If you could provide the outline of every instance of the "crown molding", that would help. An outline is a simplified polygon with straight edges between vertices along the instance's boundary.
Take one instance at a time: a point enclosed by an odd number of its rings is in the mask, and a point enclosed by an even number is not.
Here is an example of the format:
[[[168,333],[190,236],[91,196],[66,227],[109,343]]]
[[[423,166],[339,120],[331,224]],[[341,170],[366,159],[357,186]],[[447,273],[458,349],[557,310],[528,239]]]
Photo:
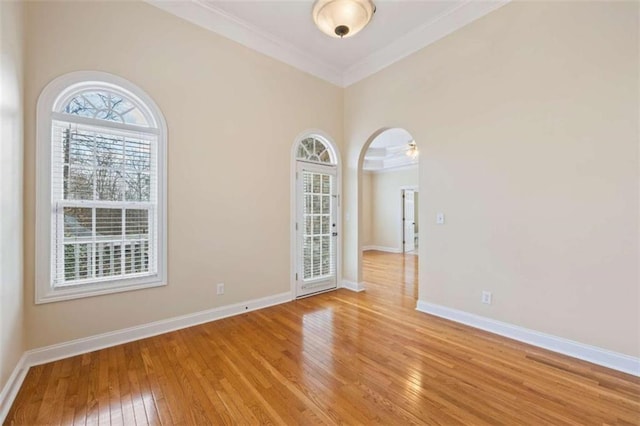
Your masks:
[[[347,69],[343,76],[343,88],[354,84],[427,46],[510,2],[512,0],[494,0],[486,1],[468,0],[457,7],[442,14],[434,19],[415,29],[383,48],[375,52]]]
[[[149,4],[204,28],[219,34],[238,43],[340,87],[347,87],[375,73],[438,40],[511,1],[512,0],[490,0],[486,1],[468,0],[460,5],[417,28],[367,57],[344,71],[316,58],[285,40],[276,37],[202,0],[144,0]]]
[[[148,3],[165,11],[206,29],[210,30],[236,42],[294,67],[343,88],[342,72],[329,64],[319,60],[290,43],[273,36],[246,22],[241,20],[210,4],[197,0],[182,1],[144,0]]]
[[[404,164],[400,164],[388,166],[383,168],[375,169],[371,169],[363,170],[363,172],[374,174],[381,174],[394,172],[401,171],[418,169],[418,163]]]

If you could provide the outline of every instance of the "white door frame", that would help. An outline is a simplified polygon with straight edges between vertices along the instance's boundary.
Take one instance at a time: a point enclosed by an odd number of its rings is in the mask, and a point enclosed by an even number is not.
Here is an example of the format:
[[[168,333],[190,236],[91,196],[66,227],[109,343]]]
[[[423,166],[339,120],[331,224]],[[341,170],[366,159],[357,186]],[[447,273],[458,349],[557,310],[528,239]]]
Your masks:
[[[296,137],[292,146],[291,155],[290,184],[290,292],[292,301],[296,298],[296,274],[298,269],[297,240],[296,220],[297,216],[297,192],[296,177],[298,160],[296,159],[298,146],[301,141],[309,137],[317,137],[327,144],[335,161],[337,206],[336,219],[338,235],[336,245],[336,272],[337,288],[342,288],[342,252],[343,238],[342,215],[342,166],[340,154],[332,138],[322,131],[317,129],[311,129],[301,133]]]
[[[404,221],[402,220],[404,217],[404,200],[402,196],[405,190],[410,190],[419,193],[419,185],[404,185],[400,187],[400,216],[401,218],[399,226],[400,230],[400,252],[405,254],[404,245]]]

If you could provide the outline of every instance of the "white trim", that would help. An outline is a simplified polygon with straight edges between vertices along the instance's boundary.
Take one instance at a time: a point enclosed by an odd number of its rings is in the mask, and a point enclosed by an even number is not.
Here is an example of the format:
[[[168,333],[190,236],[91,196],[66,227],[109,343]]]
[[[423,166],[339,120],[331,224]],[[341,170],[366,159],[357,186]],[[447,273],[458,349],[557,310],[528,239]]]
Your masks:
[[[488,318],[436,304],[426,302],[418,300],[416,310],[470,326],[555,352],[566,355],[629,374],[640,376],[640,359],[623,354],[574,341]]]
[[[118,280],[106,281],[95,281],[88,284],[82,284],[65,287],[60,287],[45,294],[40,294],[35,303],[39,304],[76,299],[103,295],[127,291],[134,291],[166,285],[166,282],[158,278],[158,274],[150,276],[135,278],[123,278]],[[90,290],[84,287],[90,287]]]
[[[182,1],[145,0],[150,4],[199,26],[214,32],[245,46],[338,86],[343,87],[343,76],[341,71],[335,67],[302,50],[285,40],[276,37],[216,7],[212,3],[196,0]]]
[[[24,353],[17,363],[12,373],[9,377],[5,385],[0,393],[0,424],[4,424],[6,417],[25,378],[29,368],[26,364],[26,356]]]
[[[193,313],[153,322],[142,325],[88,337],[32,350],[25,352],[27,365],[32,366],[50,362],[146,338],[241,314],[277,305],[291,301],[290,292],[286,292],[275,295]]]
[[[413,159],[405,155],[402,157],[396,157],[378,160],[379,159],[372,159],[365,157],[363,168],[365,170],[370,170],[376,172],[389,171],[393,171],[401,169],[408,169],[412,167],[417,167],[419,161],[417,157]],[[371,148],[366,151],[368,152]]]
[[[39,304],[146,288],[167,285],[167,138],[168,134],[167,125],[161,110],[151,97],[135,84],[121,77],[101,71],[76,71],[55,78],[43,89],[37,101],[36,156],[36,258],[35,303]],[[51,255],[53,248],[51,226],[51,130],[54,109],[61,107],[61,102],[76,92],[93,86],[104,87],[126,94],[158,130],[144,129],[146,133],[157,133],[157,183],[158,187],[157,218],[157,256],[158,270],[151,276],[140,278],[124,278],[120,280],[83,286],[55,289],[51,288]]]
[[[137,136],[139,134],[156,135],[160,134],[160,130],[156,128],[151,128],[130,124],[92,118],[58,112],[54,111],[51,115],[52,120],[65,123],[71,122],[75,125],[77,123],[88,127],[97,128],[104,128],[115,129],[130,135],[132,133]]]
[[[304,297],[328,290],[334,290],[338,287],[339,273],[337,266],[338,262],[338,257],[340,253],[338,245],[340,242],[338,238],[334,239],[335,248],[334,259],[334,274],[328,276],[308,279],[304,280],[303,253],[303,249],[304,219],[302,214],[304,209],[303,182],[303,176],[305,172],[326,174],[333,177],[333,195],[335,195],[335,199],[332,203],[332,208],[333,220],[336,225],[332,232],[338,231],[339,198],[337,188],[337,170],[336,165],[328,165],[297,160],[296,189],[296,200],[297,208],[296,215],[294,219],[298,225],[300,229],[296,229],[296,265],[297,281],[295,291],[295,297],[298,298]]]
[[[411,190],[415,192],[419,192],[419,185],[402,185],[398,187],[401,191],[404,190]]]
[[[347,280],[342,279],[342,283],[341,288],[356,292],[361,292],[366,290],[364,283],[357,283]]]
[[[366,168],[368,169],[363,168],[363,171],[371,173],[377,174],[407,170],[418,168],[418,163],[417,161],[410,164],[393,165],[376,168]]]
[[[338,86],[347,87],[369,76],[461,28],[479,18],[508,3],[511,0],[498,0],[484,1],[468,0],[454,9],[450,10],[410,32],[355,64],[344,70],[317,58],[286,40],[276,37],[245,21],[240,19],[217,7],[213,3],[200,0],[182,1],[144,0],[148,3],[165,11],[257,51]]]
[[[405,206],[404,199],[404,195],[405,191],[409,190],[414,192],[414,197],[416,191],[419,198],[419,185],[401,185],[399,188],[401,193],[400,222],[400,239],[401,253],[408,254],[416,254],[417,249],[415,246],[415,240],[414,243],[414,249],[408,252],[407,252],[405,248],[406,244],[404,224]],[[418,222],[418,218],[414,216],[414,223]],[[414,239],[416,234],[414,231]],[[415,204],[415,198],[414,201]]]
[[[346,69],[343,74],[343,87],[348,87],[408,56],[439,40],[487,14],[509,3],[512,0],[497,0],[485,1],[467,0],[455,9],[450,10],[399,38],[390,44],[368,56],[359,62]]]
[[[296,297],[294,298],[298,300],[306,298],[311,297],[325,293],[335,291],[339,288],[337,285],[336,287],[320,290],[316,292],[311,293],[307,293]]]
[[[402,249],[390,247],[381,246],[373,245],[362,246],[362,251],[368,251],[372,250],[391,253],[402,253]]]

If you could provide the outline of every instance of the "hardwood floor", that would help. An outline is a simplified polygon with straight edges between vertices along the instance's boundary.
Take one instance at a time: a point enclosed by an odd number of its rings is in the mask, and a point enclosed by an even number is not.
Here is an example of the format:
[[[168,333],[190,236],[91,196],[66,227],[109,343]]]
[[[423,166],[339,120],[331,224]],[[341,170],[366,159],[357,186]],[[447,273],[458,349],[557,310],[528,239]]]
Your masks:
[[[417,256],[369,252],[364,255],[366,290],[363,294],[341,290],[31,368],[6,420],[6,424],[195,424],[403,424],[532,424],[640,424],[640,379],[414,311],[417,292]]]

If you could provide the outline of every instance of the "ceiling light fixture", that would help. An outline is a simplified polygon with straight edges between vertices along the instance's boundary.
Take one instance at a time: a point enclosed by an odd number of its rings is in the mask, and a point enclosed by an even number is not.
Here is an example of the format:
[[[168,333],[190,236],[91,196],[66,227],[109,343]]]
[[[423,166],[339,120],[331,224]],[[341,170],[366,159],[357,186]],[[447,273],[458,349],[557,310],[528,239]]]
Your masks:
[[[352,36],[356,34],[360,31],[369,23],[375,12],[376,8],[372,0],[317,0],[314,5],[313,10],[313,20],[321,31],[330,36],[337,38],[344,38]]]
[[[419,153],[416,142],[415,141],[411,141],[408,145],[408,150],[407,148],[406,155],[408,156],[413,160],[414,160],[418,157]]]

